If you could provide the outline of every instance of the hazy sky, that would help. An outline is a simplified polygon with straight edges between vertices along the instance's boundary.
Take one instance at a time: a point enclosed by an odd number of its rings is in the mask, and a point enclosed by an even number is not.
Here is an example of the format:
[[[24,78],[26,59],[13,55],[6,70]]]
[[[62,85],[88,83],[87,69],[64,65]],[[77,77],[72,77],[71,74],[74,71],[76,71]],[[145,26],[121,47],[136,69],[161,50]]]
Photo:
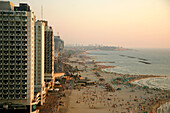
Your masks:
[[[54,28],[55,34],[60,31],[60,34],[64,40],[66,44],[73,44],[77,43],[82,44],[96,44],[111,45],[127,47],[134,48],[134,47],[143,48],[170,48],[170,0],[33,0],[27,0],[31,8],[35,12],[37,19],[41,19],[41,5],[42,1],[43,1],[43,15],[44,19],[48,20],[50,25]],[[9,0],[18,6],[19,1],[25,2],[26,0]]]

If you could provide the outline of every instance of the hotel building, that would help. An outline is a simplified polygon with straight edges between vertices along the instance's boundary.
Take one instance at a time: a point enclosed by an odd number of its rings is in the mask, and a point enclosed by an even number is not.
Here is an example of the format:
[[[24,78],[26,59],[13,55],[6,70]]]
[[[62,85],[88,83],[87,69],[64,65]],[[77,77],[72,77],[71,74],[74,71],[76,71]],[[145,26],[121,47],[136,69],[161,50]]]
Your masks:
[[[40,20],[39,20],[35,22],[35,41],[34,39],[35,45],[35,54],[34,52],[35,56],[34,57],[35,61],[34,68],[35,66],[34,74],[34,78],[35,94],[40,93],[41,97],[41,106],[44,102],[44,100],[45,100],[43,95],[45,95],[45,89],[44,74],[44,43],[45,37],[44,39],[45,35],[45,22],[44,22]]]
[[[20,3],[18,7],[14,6],[11,2],[4,1],[0,1],[0,107],[0,112],[5,109],[13,110],[14,109],[24,109],[28,112],[34,112],[36,109],[34,102],[34,29],[35,17],[34,12],[30,11],[30,6],[24,3]]]

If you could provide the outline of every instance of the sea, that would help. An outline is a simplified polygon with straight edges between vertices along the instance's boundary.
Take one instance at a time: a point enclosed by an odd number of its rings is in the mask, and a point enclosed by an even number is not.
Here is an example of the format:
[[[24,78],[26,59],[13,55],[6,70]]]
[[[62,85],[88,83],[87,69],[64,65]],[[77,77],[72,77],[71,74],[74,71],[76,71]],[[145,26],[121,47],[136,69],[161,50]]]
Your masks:
[[[119,51],[101,50],[91,51],[87,51],[88,55],[89,56],[93,57],[93,59],[97,62],[104,62],[106,63],[101,63],[98,65],[104,65],[113,66],[117,66],[114,68],[109,68],[102,70],[108,72],[112,72],[124,74],[137,75],[151,75],[168,76],[165,78],[152,78],[139,81],[135,82],[136,84],[141,85],[147,85],[150,87],[162,88],[163,89],[170,90],[170,49],[128,49],[130,50],[123,51]]]

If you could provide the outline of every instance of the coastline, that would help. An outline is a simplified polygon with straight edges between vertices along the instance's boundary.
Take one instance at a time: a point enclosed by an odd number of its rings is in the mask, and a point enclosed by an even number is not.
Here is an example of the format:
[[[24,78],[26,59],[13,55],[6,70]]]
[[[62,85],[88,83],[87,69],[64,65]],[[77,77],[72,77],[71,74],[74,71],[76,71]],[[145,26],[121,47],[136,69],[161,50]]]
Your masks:
[[[116,78],[117,77],[124,77],[122,78],[134,77],[134,75],[121,74],[117,73],[109,72],[111,73],[107,72],[103,72],[102,69],[107,68],[109,68],[109,66],[105,66],[103,65],[100,67],[101,66],[97,64],[101,62],[94,63],[96,62],[91,62],[87,64],[86,64],[84,60],[82,60],[85,64],[80,63],[81,59],[87,59],[85,58],[80,58],[75,56],[71,58],[70,61],[76,61],[77,58],[79,62],[70,63],[68,63],[74,67],[77,66],[81,69],[83,69],[84,65],[89,67],[89,68],[88,72],[84,73],[80,73],[84,79],[86,77],[90,78],[90,80],[95,80],[99,78],[93,76],[97,76],[91,73],[97,72],[101,74],[102,75],[106,75],[101,77],[103,77],[109,80],[105,80],[109,83],[112,78],[112,76]],[[84,104],[83,104],[83,100],[81,100],[83,98],[80,98],[82,104],[84,105],[82,106],[76,104],[78,103],[73,102],[75,99],[75,93],[79,91],[77,91],[73,90],[73,92],[71,96],[69,97],[71,98],[69,103],[68,112],[69,113],[75,113],[73,112],[77,113],[75,111],[75,109],[81,111],[80,109],[84,109],[85,105],[87,109],[87,107],[84,102]],[[133,81],[149,78],[161,77],[165,77],[167,76],[163,76],[149,75],[150,76],[146,75],[137,75],[136,78],[125,83],[121,84],[120,83],[120,87],[124,88],[125,87],[121,85],[129,84],[127,83],[132,84]],[[149,108],[151,112],[152,111],[156,111],[154,110],[160,107],[158,106],[161,106],[164,102],[165,104],[165,100],[163,99],[164,100],[160,100],[155,103],[157,104],[151,104],[152,106],[152,108]],[[147,94],[151,94],[150,93],[155,91],[157,95],[158,94],[159,96],[159,91],[148,88],[146,89],[141,88],[141,86],[135,85],[132,86],[135,87],[139,87],[140,91],[139,89],[139,92],[141,92],[140,90],[145,90],[146,90],[146,94],[148,90],[149,93]],[[144,104],[141,105],[144,107],[144,109],[146,105]],[[73,107],[73,105],[79,107],[77,108]],[[94,67],[99,69],[93,70]],[[132,89],[130,88],[126,88],[128,89],[123,89],[126,90]],[[86,88],[84,89],[80,89],[84,91]],[[109,76],[111,78],[108,78],[108,74]],[[166,100],[166,102],[168,101],[170,100]],[[139,95],[141,93],[138,93],[138,94]],[[145,98],[145,95],[141,95],[144,96]],[[114,68],[114,67],[115,66],[111,67]],[[146,109],[148,109],[147,106]],[[90,110],[92,110],[91,107]],[[121,108],[117,109],[120,110],[120,109]],[[129,86],[124,86],[127,87]],[[134,89],[133,87],[132,90]],[[147,101],[146,104],[148,103]],[[107,78],[106,76],[107,74]],[[122,93],[121,95],[123,95]],[[138,104],[140,105],[142,104]],[[104,109],[103,107],[102,109]],[[99,67],[101,68],[98,68]],[[84,75],[85,74],[87,75]],[[115,86],[114,87],[115,89]],[[133,93],[132,94],[133,96]]]

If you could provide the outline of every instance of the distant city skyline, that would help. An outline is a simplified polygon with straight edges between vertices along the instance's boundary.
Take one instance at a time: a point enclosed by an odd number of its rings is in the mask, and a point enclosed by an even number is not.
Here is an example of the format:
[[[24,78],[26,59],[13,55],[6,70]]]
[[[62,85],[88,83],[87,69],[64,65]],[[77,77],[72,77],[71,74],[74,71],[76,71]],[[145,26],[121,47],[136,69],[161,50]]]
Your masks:
[[[43,1],[43,18],[51,23],[50,24],[54,29],[55,33],[59,32],[65,41],[65,45],[79,43],[84,45],[93,44],[99,44],[106,45],[119,46],[131,48],[170,48],[170,0],[120,0],[122,1],[114,0],[106,0],[108,1],[100,0],[49,0],[9,0],[16,5],[20,2],[24,2],[28,1],[28,4],[31,5],[31,9],[34,10],[37,19],[41,19],[41,5]]]

